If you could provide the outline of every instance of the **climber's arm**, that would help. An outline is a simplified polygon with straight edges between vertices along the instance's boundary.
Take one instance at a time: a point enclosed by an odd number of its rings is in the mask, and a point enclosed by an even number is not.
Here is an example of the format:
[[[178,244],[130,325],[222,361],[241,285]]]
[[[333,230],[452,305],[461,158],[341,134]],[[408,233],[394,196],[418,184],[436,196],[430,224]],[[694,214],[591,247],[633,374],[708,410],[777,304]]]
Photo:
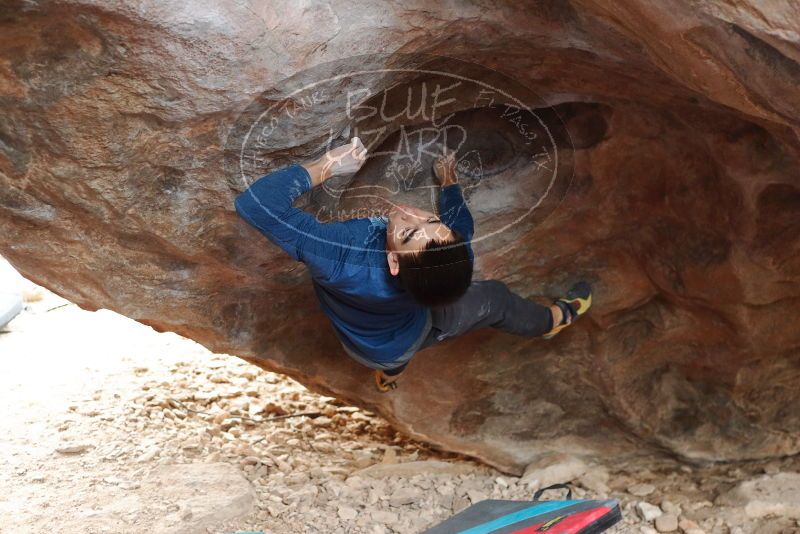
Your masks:
[[[331,167],[327,165],[324,157],[310,163],[302,165],[309,175],[311,183],[311,188],[315,187],[321,184],[330,177],[331,171]]]
[[[463,193],[459,184],[456,171],[456,161],[454,152],[447,151],[445,155],[438,158],[434,164],[434,173],[438,183],[441,187],[439,198],[439,217],[444,224],[461,235],[467,243],[470,258],[474,260],[471,242],[474,232],[474,223],[470,212],[463,197]]]
[[[474,260],[474,256],[471,246],[471,242],[474,232],[474,221],[464,199],[460,185],[457,183],[452,183],[441,188],[439,199],[439,217],[443,223],[460,234],[468,244],[470,258]]]
[[[321,180],[325,175],[315,173],[315,167],[311,166],[311,172],[305,166],[293,164],[259,178],[235,199],[235,207],[240,216],[296,260],[304,262],[316,279],[331,279],[346,260],[346,256],[352,245],[352,235],[344,223],[321,223],[312,215],[292,206],[293,202],[301,195],[313,187],[315,180]]]

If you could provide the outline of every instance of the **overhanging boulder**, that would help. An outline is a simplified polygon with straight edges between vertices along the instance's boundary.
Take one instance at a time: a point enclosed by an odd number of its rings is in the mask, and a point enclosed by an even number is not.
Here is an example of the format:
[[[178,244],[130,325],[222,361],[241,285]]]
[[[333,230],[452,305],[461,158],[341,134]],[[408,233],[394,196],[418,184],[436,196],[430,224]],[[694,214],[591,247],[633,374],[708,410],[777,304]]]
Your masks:
[[[290,2],[277,9],[273,1],[196,3],[131,1],[116,3],[62,0],[33,5],[21,1],[0,14],[0,253],[27,277],[88,309],[106,308],[290,376],[314,389],[377,410],[411,435],[476,457],[514,474],[546,450],[615,456],[639,449],[664,450],[692,460],[733,460],[794,454],[800,450],[800,333],[793,318],[800,315],[800,181],[797,170],[800,123],[800,9],[790,2],[767,11],[754,0],[731,3],[573,0],[561,2],[496,2],[493,8],[365,1],[309,7]],[[524,296],[556,295],[579,276],[594,282],[596,306],[582,324],[547,342],[486,330],[448,341],[416,355],[396,393],[375,393],[368,371],[346,357],[316,301],[307,272],[235,215],[232,198],[242,189],[236,148],[257,141],[265,170],[318,155],[325,142],[365,127],[329,94],[306,108],[291,92],[337,72],[384,71],[327,84],[339,98],[353,85],[368,90],[360,103],[378,102],[392,87],[431,84],[456,62],[427,62],[440,54],[481,66],[493,85],[508,80],[537,96],[533,115],[542,119],[537,139],[562,158],[546,175],[528,144],[498,114],[462,97],[450,111],[480,158],[481,173],[467,173],[467,200],[476,220],[476,239],[514,222],[551,182],[557,184],[539,212],[492,238],[475,243],[477,277],[501,279]],[[413,181],[424,169],[391,170],[389,157],[377,157],[334,194],[309,194],[302,205],[318,213],[344,218],[365,205],[355,187],[398,185],[397,172]],[[263,142],[247,134],[263,112],[287,101],[295,113]],[[417,132],[426,122],[413,116],[373,135],[374,148],[395,146],[403,131]],[[427,202],[425,189],[405,188],[412,201]],[[380,210],[382,199],[377,194],[366,205]]]

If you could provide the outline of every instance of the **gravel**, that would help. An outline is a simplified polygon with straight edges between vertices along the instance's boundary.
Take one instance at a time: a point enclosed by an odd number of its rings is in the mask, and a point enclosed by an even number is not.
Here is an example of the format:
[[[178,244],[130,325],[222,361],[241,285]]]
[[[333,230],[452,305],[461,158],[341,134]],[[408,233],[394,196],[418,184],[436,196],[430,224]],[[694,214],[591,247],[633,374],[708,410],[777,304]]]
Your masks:
[[[239,531],[390,534],[419,532],[484,499],[530,499],[542,480],[567,473],[573,480],[573,498],[619,498],[625,520],[608,533],[663,532],[770,534],[800,531],[796,520],[781,516],[747,517],[741,507],[715,504],[715,499],[740,483],[759,475],[799,471],[798,457],[728,466],[687,466],[675,461],[635,458],[608,466],[551,456],[530,468],[526,479],[502,473],[457,454],[444,453],[403,436],[375,414],[311,392],[289,378],[263,370],[233,356],[211,353],[199,345],[173,334],[163,334],[108,311],[86,312],[73,305],[47,310],[67,302],[40,288],[41,299],[31,302],[0,336],[0,400],[6,408],[0,427],[5,452],[0,477],[0,494],[13,497],[0,502],[0,515],[8,532],[189,532],[228,533]],[[544,498],[560,498],[557,490]]]

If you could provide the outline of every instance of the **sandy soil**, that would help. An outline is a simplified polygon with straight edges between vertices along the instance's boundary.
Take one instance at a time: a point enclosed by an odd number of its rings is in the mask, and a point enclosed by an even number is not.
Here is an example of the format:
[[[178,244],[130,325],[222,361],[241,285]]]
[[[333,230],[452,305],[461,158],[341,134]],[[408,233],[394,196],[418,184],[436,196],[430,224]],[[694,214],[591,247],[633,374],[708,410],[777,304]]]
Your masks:
[[[508,476],[458,455],[439,452],[397,434],[381,417],[312,393],[290,379],[264,371],[232,356],[213,354],[197,344],[173,334],[162,334],[109,311],[87,312],[41,288],[13,279],[27,294],[26,310],[0,332],[0,402],[4,408],[0,424],[0,533],[184,532],[189,533],[269,532],[404,533],[420,532],[475,502],[488,498],[529,499],[540,482]],[[699,468],[659,459],[612,466],[591,465],[573,478],[577,498],[618,498],[626,521],[608,532],[650,533],[680,525],[674,532],[727,534],[800,532],[797,521],[785,507],[759,518],[749,517],[742,506],[715,505],[716,499],[738,483],[759,475],[798,472],[799,459]],[[663,518],[645,520],[649,513]]]

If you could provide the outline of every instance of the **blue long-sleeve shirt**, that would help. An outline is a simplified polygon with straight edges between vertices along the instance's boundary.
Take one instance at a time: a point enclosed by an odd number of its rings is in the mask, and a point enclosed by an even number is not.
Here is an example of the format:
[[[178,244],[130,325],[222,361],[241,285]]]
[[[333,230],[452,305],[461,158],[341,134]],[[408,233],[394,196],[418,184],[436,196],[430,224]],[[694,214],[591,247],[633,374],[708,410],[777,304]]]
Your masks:
[[[332,322],[335,331],[348,353],[365,363],[374,362],[378,368],[389,362],[395,362],[420,344],[430,326],[430,312],[426,307],[416,302],[389,271],[386,255],[386,217],[381,216],[351,219],[343,222],[321,223],[314,216],[292,206],[295,200],[312,187],[311,177],[302,165],[293,164],[259,178],[235,199],[236,211],[248,222],[293,258],[306,264],[322,309]],[[439,216],[442,222],[460,234],[468,244],[470,258],[474,259],[470,243],[474,232],[473,221],[458,183],[440,189]]]

